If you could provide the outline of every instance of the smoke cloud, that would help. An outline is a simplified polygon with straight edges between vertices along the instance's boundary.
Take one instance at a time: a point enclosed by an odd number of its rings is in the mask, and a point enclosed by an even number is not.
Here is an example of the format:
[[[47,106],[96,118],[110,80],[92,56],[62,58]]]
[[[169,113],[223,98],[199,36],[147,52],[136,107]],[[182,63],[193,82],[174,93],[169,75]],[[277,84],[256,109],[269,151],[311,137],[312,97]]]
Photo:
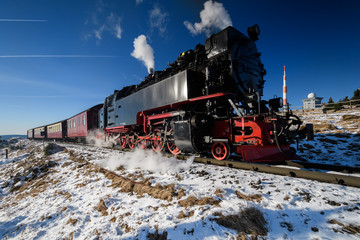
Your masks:
[[[139,169],[146,170],[159,173],[175,173],[181,170],[188,170],[193,162],[194,157],[190,157],[187,161],[178,160],[174,157],[169,158],[164,156],[160,153],[157,153],[152,150],[144,150],[137,147],[134,152],[115,153],[110,157],[98,163],[100,166],[110,170],[116,170],[119,166],[123,166],[127,169]]]
[[[145,35],[141,35],[136,38],[135,38],[133,43],[134,45],[134,50],[131,54],[133,57],[143,62],[144,64],[147,68],[149,73],[150,73],[150,68],[154,68],[154,54],[153,49],[147,42],[146,36]]]
[[[232,22],[229,14],[224,7],[222,3],[214,2],[213,0],[209,0],[204,3],[204,9],[200,13],[201,22],[192,24],[188,21],[185,21],[184,24],[189,31],[194,35],[204,33],[208,36],[217,31],[225,28],[229,26],[232,26]]]

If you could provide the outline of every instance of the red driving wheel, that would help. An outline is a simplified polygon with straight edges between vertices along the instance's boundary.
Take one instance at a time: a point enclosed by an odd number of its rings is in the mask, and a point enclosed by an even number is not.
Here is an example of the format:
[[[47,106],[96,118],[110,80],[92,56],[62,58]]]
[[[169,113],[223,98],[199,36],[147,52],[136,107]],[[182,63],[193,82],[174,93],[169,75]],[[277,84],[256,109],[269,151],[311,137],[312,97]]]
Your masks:
[[[125,149],[126,147],[126,140],[125,136],[121,136],[120,139],[120,145],[122,149]]]
[[[153,139],[152,146],[152,147],[155,152],[159,152],[163,150],[164,144],[164,143],[161,139],[161,137],[157,137],[154,141]]]
[[[216,142],[212,144],[211,152],[214,158],[218,160],[222,160],[227,159],[230,153],[230,151],[229,147],[227,143],[220,142]]]
[[[171,151],[169,152],[175,155],[177,155],[181,153],[181,149],[180,151],[175,144],[174,140],[168,140],[167,143],[168,150]],[[174,133],[173,135],[173,129],[169,129],[171,130],[169,132],[172,137],[173,137]]]
[[[153,139],[151,145],[152,143],[152,147],[155,152],[161,152],[163,149],[165,144],[163,140],[162,142],[162,138],[161,135],[162,135],[160,130],[157,129],[154,131],[155,135]]]
[[[145,139],[146,140],[142,140],[140,143],[140,148],[142,149],[146,149],[148,147],[149,143],[149,141]]]
[[[172,154],[177,155],[181,153],[181,149],[180,151],[176,146],[174,142],[167,142],[167,145],[168,149]]]
[[[134,149],[136,146],[137,145],[136,140],[134,136],[130,136],[129,138],[128,145],[130,148],[130,149]]]

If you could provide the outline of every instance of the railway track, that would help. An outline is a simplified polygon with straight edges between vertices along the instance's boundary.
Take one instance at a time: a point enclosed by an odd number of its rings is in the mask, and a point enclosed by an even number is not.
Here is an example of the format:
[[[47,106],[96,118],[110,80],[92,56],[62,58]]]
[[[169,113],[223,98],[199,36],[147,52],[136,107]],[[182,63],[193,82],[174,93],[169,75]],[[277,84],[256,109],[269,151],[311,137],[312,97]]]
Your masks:
[[[259,172],[299,178],[342,185],[356,187],[360,188],[360,177],[354,176],[345,175],[340,171],[347,171],[353,173],[360,173],[360,168],[353,167],[337,166],[323,164],[301,163],[294,161],[289,161],[281,164],[284,165],[273,165],[257,163],[242,162],[230,160],[219,161],[215,159],[200,157],[195,157],[194,162],[214,165],[247,170]],[[178,154],[177,159],[185,160],[191,156],[179,155]],[[338,168],[337,173],[333,173],[321,172],[325,170],[330,170],[335,171],[334,168]],[[305,170],[300,168],[311,169],[315,170]],[[284,164],[288,164],[285,167]]]
[[[234,159],[220,161],[212,158],[204,157],[195,157],[194,162],[210,165],[222,166],[227,167],[252,171],[272,174],[306,179],[335,184],[360,188],[360,177],[347,175],[346,174],[360,173],[360,168],[358,167],[353,167],[334,165],[311,163],[299,161],[292,161],[280,162],[271,164],[257,163],[244,162]],[[180,154],[175,157],[180,160],[186,160],[192,155],[186,155]],[[108,149],[112,149],[120,151],[132,151],[129,149],[114,148],[108,147],[103,147]],[[90,147],[94,147],[93,145],[85,144],[74,144],[74,146],[79,145]],[[168,153],[163,153],[169,157],[174,155]],[[323,171],[333,171],[330,173]]]
[[[346,166],[337,165],[331,164],[333,165],[328,164],[312,163],[296,160],[294,161],[287,161],[285,164],[289,166],[291,166],[308,169],[312,169],[329,171],[333,171],[338,172],[351,174],[356,173],[360,173],[360,167],[356,167]]]

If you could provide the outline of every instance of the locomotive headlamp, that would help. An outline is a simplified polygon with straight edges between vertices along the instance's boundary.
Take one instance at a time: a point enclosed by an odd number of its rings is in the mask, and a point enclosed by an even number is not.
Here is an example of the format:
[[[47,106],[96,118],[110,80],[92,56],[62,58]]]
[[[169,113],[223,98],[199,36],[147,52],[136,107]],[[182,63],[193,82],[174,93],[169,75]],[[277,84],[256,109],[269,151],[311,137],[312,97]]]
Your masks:
[[[276,112],[280,110],[278,109],[282,107],[282,103],[281,98],[274,98],[269,100],[269,104],[270,110],[274,112],[274,111]]]
[[[254,41],[258,40],[258,37],[260,33],[260,29],[258,25],[256,24],[252,26],[247,28],[248,35],[251,40]]]

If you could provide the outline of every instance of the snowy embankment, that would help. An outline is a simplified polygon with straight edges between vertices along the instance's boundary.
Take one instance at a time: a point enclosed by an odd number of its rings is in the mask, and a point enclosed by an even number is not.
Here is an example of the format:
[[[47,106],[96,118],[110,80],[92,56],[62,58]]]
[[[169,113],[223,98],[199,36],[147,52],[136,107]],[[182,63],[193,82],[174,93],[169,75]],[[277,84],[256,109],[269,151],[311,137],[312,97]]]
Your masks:
[[[302,157],[305,161],[319,163],[339,165],[358,167],[360,167],[360,110],[342,110],[335,112],[329,112],[325,114],[320,111],[296,112],[294,113],[299,116],[304,123],[312,123],[314,126],[314,141],[300,140],[298,155]],[[296,143],[292,146],[296,148]]]
[[[210,166],[163,157],[150,151],[121,152],[101,148],[59,144],[51,148],[52,154],[45,156],[42,143],[26,140],[21,140],[13,146],[8,161],[2,152],[0,158],[0,239],[181,239],[251,239],[251,235],[262,239],[360,239],[360,189],[280,176],[214,166]]]

